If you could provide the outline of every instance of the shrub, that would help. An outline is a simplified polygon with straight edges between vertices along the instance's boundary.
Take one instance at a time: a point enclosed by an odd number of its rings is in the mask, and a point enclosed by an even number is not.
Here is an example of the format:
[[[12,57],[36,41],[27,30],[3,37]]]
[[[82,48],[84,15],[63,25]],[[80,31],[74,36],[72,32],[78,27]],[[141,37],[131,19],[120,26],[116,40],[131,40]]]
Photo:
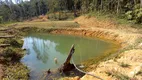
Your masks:
[[[129,77],[126,75],[116,71],[112,70],[108,71],[106,71],[106,73],[109,77],[110,76],[117,78],[119,80],[131,80],[130,77]]]
[[[135,20],[137,24],[138,23],[142,23],[142,7],[141,9],[140,4],[136,4],[138,5],[135,5],[133,9],[131,11],[127,11],[125,14],[127,19],[130,20]]]
[[[126,63],[123,62],[119,65],[122,67],[126,68],[130,67],[130,65]]]
[[[9,39],[11,40],[6,40],[2,43],[7,44],[9,44],[14,47],[21,47],[22,46],[18,41],[14,39]]]
[[[132,11],[129,11],[125,13],[126,17],[128,20],[132,20],[133,16],[132,18]]]
[[[3,21],[3,17],[1,15],[0,17],[0,23],[4,22]]]
[[[4,55],[2,56],[6,58],[13,57],[13,54],[14,56],[16,52],[11,49],[12,48],[5,48],[2,53]]]
[[[17,48],[16,50],[14,48],[14,50],[11,48],[5,48],[2,52],[1,57],[3,57],[3,61],[17,62],[19,62],[19,61],[21,58],[23,54],[17,53],[17,50],[16,52]]]

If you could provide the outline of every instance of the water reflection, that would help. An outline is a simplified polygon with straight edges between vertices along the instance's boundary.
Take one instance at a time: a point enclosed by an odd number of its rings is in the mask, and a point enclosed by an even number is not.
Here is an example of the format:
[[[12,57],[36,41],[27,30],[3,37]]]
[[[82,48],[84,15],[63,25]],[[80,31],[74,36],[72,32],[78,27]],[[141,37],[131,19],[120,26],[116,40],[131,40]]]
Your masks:
[[[46,63],[48,59],[48,54],[49,48],[48,44],[51,44],[49,43],[54,44],[54,41],[53,43],[49,41],[45,41],[41,39],[39,39],[33,38],[33,49],[36,53],[37,55],[37,59],[43,61],[41,62]],[[52,48],[52,47],[51,46],[51,48]]]
[[[73,58],[74,62],[77,64],[78,64],[91,58],[93,58],[97,56],[101,55],[101,53],[110,48],[110,44],[103,41],[98,40],[96,39],[84,38],[72,36],[59,35],[43,34],[34,34],[29,36],[25,38],[24,37],[24,41],[23,48],[26,49],[27,53],[23,58],[21,61],[28,66],[29,69],[31,70],[30,75],[30,79],[33,80],[40,80],[40,78],[43,74],[43,71],[47,71],[49,69],[57,69],[65,60],[68,54],[68,52],[72,44],[75,44],[75,52]],[[54,61],[54,58],[57,58],[58,62],[58,64],[57,65]]]
[[[63,62],[66,57],[66,55],[62,54],[56,50],[56,47],[58,44],[52,41],[48,40],[44,40],[39,38],[32,37],[28,37],[24,39],[24,43],[23,48],[25,48],[27,51],[27,56],[26,54],[22,60],[22,62],[23,62],[27,65],[28,65],[31,70],[31,72],[30,76],[33,76],[35,78],[38,74],[38,77],[40,73],[41,75],[43,71],[50,69],[54,69],[56,68],[63,63]],[[58,63],[57,65],[54,61],[54,58],[57,58],[58,59]]]

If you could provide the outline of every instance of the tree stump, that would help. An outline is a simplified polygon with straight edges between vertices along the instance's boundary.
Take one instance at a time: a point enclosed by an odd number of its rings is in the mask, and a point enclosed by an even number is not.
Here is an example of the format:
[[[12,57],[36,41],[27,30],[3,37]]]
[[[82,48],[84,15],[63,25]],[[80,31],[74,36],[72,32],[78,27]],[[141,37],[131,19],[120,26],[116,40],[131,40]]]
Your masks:
[[[69,71],[75,68],[75,66],[74,65],[70,63],[70,61],[75,50],[74,47],[74,43],[71,48],[67,58],[63,65],[59,68],[60,72],[64,72]]]

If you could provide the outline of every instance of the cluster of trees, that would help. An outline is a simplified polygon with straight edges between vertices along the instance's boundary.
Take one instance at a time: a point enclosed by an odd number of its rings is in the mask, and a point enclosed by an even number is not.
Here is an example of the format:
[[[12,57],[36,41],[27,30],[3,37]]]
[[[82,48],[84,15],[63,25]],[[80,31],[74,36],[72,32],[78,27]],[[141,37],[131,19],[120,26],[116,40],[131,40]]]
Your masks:
[[[45,14],[48,12],[55,12],[66,11],[70,11],[74,12],[74,16],[77,16],[77,11],[80,11],[80,13],[87,13],[96,11],[100,11],[112,13],[119,14],[125,14],[127,19],[131,20],[135,20],[139,23],[142,23],[142,0],[31,0],[27,1],[19,0],[0,0],[0,22],[3,21],[11,21],[13,20],[20,21],[24,19],[28,19],[28,18],[40,15]]]
[[[17,0],[13,1],[15,0],[0,0],[0,22],[5,21],[3,22],[8,21],[21,21],[25,19],[27,19],[31,17],[37,16],[42,14],[46,14],[47,10],[48,10],[47,7],[46,0],[33,0],[29,1]]]

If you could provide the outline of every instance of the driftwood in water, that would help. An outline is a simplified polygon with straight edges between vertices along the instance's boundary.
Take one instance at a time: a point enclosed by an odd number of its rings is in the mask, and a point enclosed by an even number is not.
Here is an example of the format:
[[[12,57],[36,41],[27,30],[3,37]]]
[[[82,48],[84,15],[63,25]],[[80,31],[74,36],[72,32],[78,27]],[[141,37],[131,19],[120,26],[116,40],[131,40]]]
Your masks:
[[[0,38],[14,38],[16,36],[12,35],[8,35],[10,36],[0,36]]]
[[[75,68],[75,66],[74,65],[70,63],[70,61],[75,50],[74,47],[74,45],[72,45],[72,46],[69,53],[67,58],[63,65],[58,69],[63,72],[69,71]]]
[[[10,46],[10,44],[0,44],[0,47],[5,47]]]
[[[45,78],[47,79],[45,80],[53,80],[55,77],[57,79],[61,77],[68,76],[74,77],[77,76],[82,77],[84,74],[85,76],[85,74],[76,69],[74,65],[70,63],[72,56],[75,50],[74,47],[74,45],[72,45],[72,46],[69,53],[67,58],[64,63],[63,63],[61,67],[54,71],[50,71],[50,68],[47,72],[47,74]]]

